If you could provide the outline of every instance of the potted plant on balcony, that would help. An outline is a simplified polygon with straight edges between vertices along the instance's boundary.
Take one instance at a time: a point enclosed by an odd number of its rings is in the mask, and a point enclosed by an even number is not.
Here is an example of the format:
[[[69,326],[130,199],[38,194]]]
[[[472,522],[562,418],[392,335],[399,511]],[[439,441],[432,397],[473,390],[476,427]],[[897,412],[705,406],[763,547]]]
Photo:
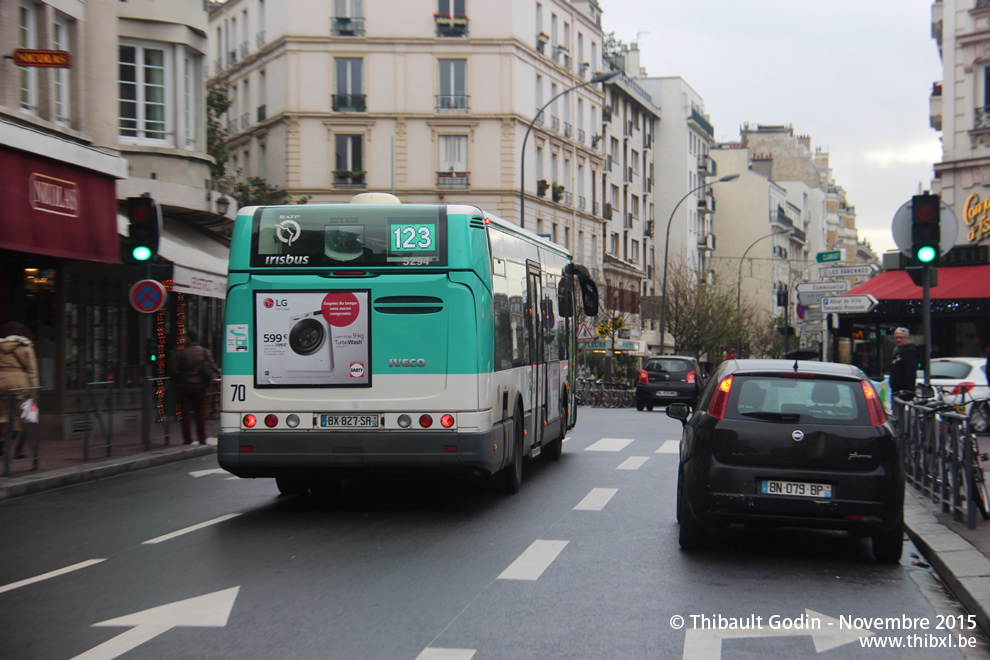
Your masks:
[[[540,32],[538,36],[538,41],[541,43],[548,43],[550,38],[548,34],[544,32]]]
[[[365,173],[364,170],[333,169],[333,173],[340,183],[360,183]]]
[[[448,14],[443,14],[435,13],[434,18],[437,25],[442,26],[450,26],[453,22],[452,17]]]
[[[612,118],[613,111],[610,105],[603,108],[603,114],[602,116],[603,122],[610,122]]]
[[[597,134],[593,136],[592,137],[591,144],[593,149],[602,139],[602,135],[601,134]]]
[[[452,18],[452,24],[456,26],[466,26],[468,22],[468,17],[463,14],[458,14]]]
[[[538,180],[537,193],[539,197],[545,197],[547,189],[551,186],[545,179]]]
[[[554,182],[552,185],[552,198],[554,202],[559,202],[563,199],[564,195],[565,189],[564,185]]]

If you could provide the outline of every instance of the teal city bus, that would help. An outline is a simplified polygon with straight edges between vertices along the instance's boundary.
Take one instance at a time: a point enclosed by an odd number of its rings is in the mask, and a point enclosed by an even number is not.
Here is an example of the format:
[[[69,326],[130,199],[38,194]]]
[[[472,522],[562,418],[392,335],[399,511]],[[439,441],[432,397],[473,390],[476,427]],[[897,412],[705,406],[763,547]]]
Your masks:
[[[572,367],[576,341],[575,314],[597,315],[598,293],[592,278],[562,247],[469,205],[402,204],[392,195],[366,192],[347,204],[316,204],[243,208],[237,214],[231,243],[224,332],[221,427],[218,452],[219,466],[242,478],[275,478],[280,493],[331,492],[342,479],[370,474],[436,470],[484,476],[496,475],[509,492],[519,490],[524,457],[559,458],[564,436],[576,421]]]

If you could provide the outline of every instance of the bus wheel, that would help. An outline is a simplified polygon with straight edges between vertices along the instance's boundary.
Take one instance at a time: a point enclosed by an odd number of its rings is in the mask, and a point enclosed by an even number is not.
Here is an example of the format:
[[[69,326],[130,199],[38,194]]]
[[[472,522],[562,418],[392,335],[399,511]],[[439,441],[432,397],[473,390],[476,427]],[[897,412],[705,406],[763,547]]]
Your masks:
[[[512,463],[504,468],[501,473],[503,490],[510,494],[516,494],[520,489],[522,480],[523,464],[523,427],[521,418],[518,409],[513,418],[514,437],[513,442],[513,459]]]
[[[309,487],[308,483],[303,479],[296,476],[280,476],[276,478],[276,485],[281,495],[292,495],[305,493]]]

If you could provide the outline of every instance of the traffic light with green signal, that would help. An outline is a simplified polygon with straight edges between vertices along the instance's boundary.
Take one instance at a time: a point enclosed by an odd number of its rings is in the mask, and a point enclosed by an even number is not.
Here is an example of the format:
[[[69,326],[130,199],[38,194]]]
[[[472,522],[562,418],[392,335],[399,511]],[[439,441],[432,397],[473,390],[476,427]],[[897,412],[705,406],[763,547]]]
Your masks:
[[[915,264],[924,266],[937,264],[941,253],[940,244],[940,225],[941,216],[939,196],[926,193],[921,195],[914,195],[912,199],[911,220],[912,258]]]
[[[129,221],[129,237],[125,240],[122,256],[124,262],[133,265],[143,265],[150,264],[157,253],[162,222],[161,210],[156,200],[149,196],[127,197],[127,210]]]

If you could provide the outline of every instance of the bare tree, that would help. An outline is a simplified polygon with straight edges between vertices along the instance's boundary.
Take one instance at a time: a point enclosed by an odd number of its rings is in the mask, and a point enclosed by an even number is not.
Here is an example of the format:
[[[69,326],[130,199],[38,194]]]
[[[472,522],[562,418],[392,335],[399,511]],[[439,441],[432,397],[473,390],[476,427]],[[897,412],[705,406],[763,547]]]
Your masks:
[[[675,353],[686,353],[700,358],[707,354],[712,364],[720,362],[726,348],[732,346],[738,336],[738,327],[736,315],[736,302],[734,292],[721,285],[717,278],[708,278],[706,274],[693,269],[683,258],[668,267],[668,296],[666,320],[668,330],[675,338]]]

